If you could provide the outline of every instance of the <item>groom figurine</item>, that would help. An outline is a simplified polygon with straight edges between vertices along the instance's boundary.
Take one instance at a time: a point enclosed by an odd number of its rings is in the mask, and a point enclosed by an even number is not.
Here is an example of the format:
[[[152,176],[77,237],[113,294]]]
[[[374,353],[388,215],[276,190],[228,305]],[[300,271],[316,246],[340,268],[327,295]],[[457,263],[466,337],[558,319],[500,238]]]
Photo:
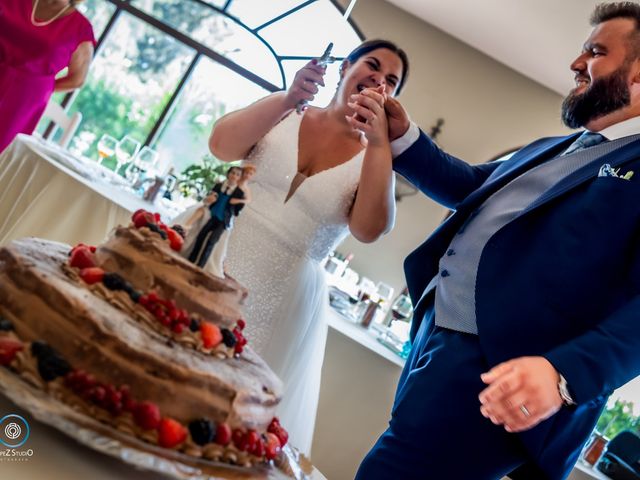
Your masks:
[[[200,267],[204,267],[215,245],[219,239],[224,229],[229,227],[233,216],[237,216],[240,210],[245,205],[242,201],[245,196],[243,190],[237,185],[242,175],[242,167],[232,166],[227,170],[227,179],[223,182],[216,184],[208,198],[212,197],[214,200],[209,206],[211,217],[209,221],[205,224],[199,232],[192,250],[189,256],[189,260]]]
[[[412,123],[396,100],[387,100],[390,136],[396,156],[393,167],[429,196],[456,212],[405,260],[405,271],[415,310],[411,336],[414,345],[400,379],[389,425],[360,466],[356,480],[420,479],[493,480],[507,475],[512,479],[563,479],[568,475],[613,390],[640,375],[640,5],[631,1],[598,5],[592,16],[593,31],[571,66],[577,84],[562,104],[563,121],[571,128],[582,127],[586,130],[564,137],[538,139],[505,161],[472,166],[442,151]]]

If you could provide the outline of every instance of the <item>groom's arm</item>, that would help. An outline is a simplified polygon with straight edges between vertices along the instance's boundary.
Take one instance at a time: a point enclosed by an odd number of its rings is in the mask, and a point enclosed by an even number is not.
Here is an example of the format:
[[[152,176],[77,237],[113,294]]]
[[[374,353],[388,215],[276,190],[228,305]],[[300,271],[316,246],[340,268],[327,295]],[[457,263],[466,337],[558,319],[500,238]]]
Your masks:
[[[391,143],[394,159],[393,168],[418,188],[425,194],[448,208],[453,209],[470,194],[482,185],[487,178],[500,163],[490,163],[473,166],[443,151],[423,132],[413,122],[405,134]],[[412,137],[416,140],[411,142]]]

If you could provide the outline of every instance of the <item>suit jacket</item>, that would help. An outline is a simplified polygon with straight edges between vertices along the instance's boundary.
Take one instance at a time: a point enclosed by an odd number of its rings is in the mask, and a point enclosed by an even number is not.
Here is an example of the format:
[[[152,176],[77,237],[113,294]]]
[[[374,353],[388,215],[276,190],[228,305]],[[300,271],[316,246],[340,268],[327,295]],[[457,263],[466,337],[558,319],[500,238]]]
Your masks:
[[[577,407],[565,408],[533,429],[520,435],[533,461],[531,465],[553,478],[561,478],[574,464],[582,445],[593,428],[609,394],[640,373],[640,141],[635,141],[591,163],[563,179],[492,236],[484,247],[478,267],[476,286],[476,316],[480,346],[491,366],[516,357],[538,355],[546,357],[566,379]],[[517,176],[564,151],[579,135],[541,139],[523,148],[507,161],[472,166],[443,152],[421,132],[420,139],[394,161],[394,168],[427,195],[456,211],[428,239],[407,257],[404,265],[409,291],[416,308],[412,330],[413,340],[425,312],[433,307],[433,294],[419,300],[425,288],[438,270],[438,261],[445,252],[452,238],[474,210],[492,194]],[[605,163],[624,172],[632,169],[638,173],[629,180],[612,177],[598,177],[599,168]],[[525,466],[519,478],[533,478]]]
[[[244,203],[237,204],[233,205],[228,203],[225,209],[224,216],[224,220],[225,228],[229,228],[233,216],[237,216],[244,206]],[[240,187],[236,187],[231,194],[230,199],[244,199],[245,197],[244,191]],[[225,182],[221,182],[214,185],[212,191],[220,195],[222,191],[222,187]]]

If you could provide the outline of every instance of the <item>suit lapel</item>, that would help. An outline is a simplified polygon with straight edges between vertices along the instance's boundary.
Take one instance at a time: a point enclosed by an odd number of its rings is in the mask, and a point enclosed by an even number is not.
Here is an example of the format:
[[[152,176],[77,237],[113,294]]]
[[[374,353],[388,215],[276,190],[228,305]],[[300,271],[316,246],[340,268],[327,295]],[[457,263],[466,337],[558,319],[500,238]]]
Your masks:
[[[523,173],[549,159],[554,157],[566,149],[582,132],[580,132],[564,137],[557,137],[538,142],[525,147],[519,151],[509,160],[495,170],[490,178],[477,190],[470,195],[458,206],[457,210],[468,208],[475,208],[476,206],[505,185]]]
[[[572,174],[563,179],[543,194],[524,210],[519,216],[524,214],[548,202],[562,194],[578,186],[584,182],[597,177],[601,166],[606,163],[610,164],[613,169],[631,160],[636,159],[640,156],[640,141],[636,140],[624,146],[614,150],[608,154],[595,159],[587,165],[581,168]]]

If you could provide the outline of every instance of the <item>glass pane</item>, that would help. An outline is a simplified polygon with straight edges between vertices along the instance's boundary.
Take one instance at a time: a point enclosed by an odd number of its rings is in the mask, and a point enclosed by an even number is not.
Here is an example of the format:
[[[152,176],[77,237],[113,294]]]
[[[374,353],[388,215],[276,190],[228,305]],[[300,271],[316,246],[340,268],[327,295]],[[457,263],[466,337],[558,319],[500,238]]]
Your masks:
[[[315,98],[311,103],[311,105],[322,107],[326,107],[334,95],[339,79],[339,68],[340,62],[336,62],[328,65],[324,79],[325,87],[321,87]],[[292,61],[283,61],[282,63],[285,75],[287,87],[292,82],[296,72],[305,65],[307,61],[290,60]]]
[[[349,23],[343,19],[342,15],[329,0],[316,2],[307,6],[260,31],[261,35],[274,49],[280,55],[303,56],[320,56],[330,41],[334,43],[332,55],[342,57],[347,55],[352,49],[360,43],[360,39]]]
[[[86,16],[92,24],[96,41],[101,36],[109,20],[115,11],[116,9],[115,5],[105,0],[88,0],[78,5],[78,10]]]
[[[97,159],[96,144],[101,135],[106,133],[118,139],[127,134],[144,142],[194,56],[194,51],[158,30],[123,12],[112,29],[91,67],[89,78],[73,103],[70,112],[80,111],[84,116],[78,131],[72,142],[71,149],[79,154]]]
[[[305,2],[301,0],[273,0],[269,1],[259,0],[234,0],[227,11],[231,15],[235,16],[251,28],[255,28]]]
[[[221,9],[223,8],[226,2],[226,0],[203,0],[204,2],[214,6]]]
[[[220,54],[277,86],[282,86],[282,80],[276,59],[273,54],[264,43],[252,33],[224,15],[199,3],[183,0],[134,0],[134,5]]]
[[[173,166],[177,174],[189,165],[200,162],[203,157],[208,154],[208,138],[214,121],[226,113],[239,109],[270,93],[269,92],[226,68],[206,58],[202,58],[198,63],[157,140],[153,146],[160,154],[161,172]]]

